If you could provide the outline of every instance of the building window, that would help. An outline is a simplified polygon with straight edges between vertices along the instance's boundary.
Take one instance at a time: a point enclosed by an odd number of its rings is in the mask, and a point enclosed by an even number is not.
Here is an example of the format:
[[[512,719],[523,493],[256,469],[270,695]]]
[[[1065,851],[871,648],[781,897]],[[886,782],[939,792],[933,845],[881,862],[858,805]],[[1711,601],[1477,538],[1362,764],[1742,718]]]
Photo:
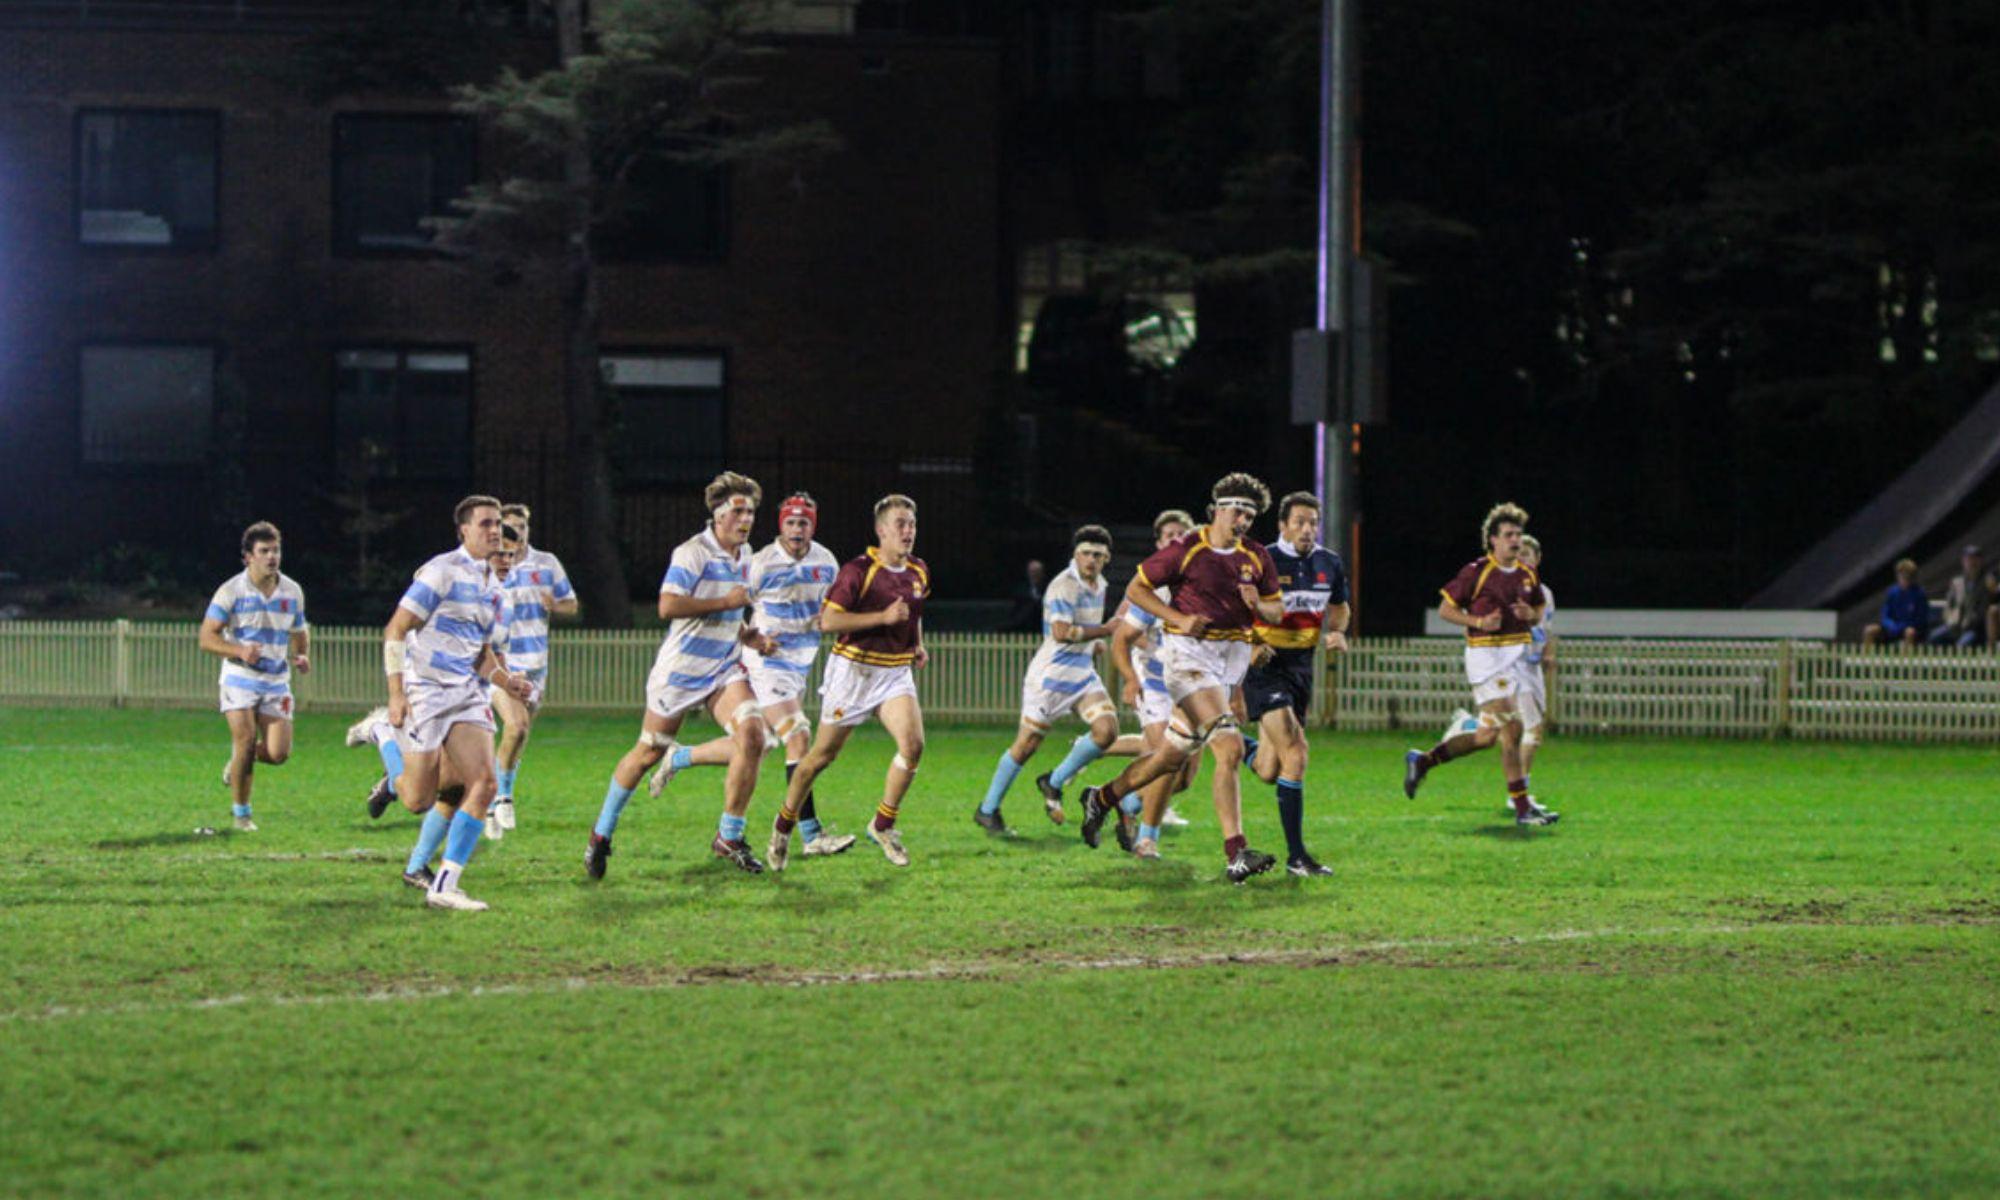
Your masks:
[[[76,129],[77,213],[79,241],[85,245],[209,250],[216,243],[219,145],[219,116],[212,112],[174,112],[88,109],[78,112]]]
[[[366,348],[339,351],[335,357],[335,448],[342,477],[461,481],[471,475],[472,415],[471,356],[464,351],[402,348]]]
[[[629,173],[621,202],[598,230],[596,243],[605,261],[628,262],[716,261],[726,257],[730,192],[729,172],[725,165],[687,162],[660,156],[641,158]]]
[[[80,426],[82,463],[101,465],[181,465],[202,463],[209,445],[214,401],[215,352],[212,347],[191,345],[85,345],[80,356]]]
[[[430,218],[454,215],[450,203],[464,193],[475,179],[475,127],[471,120],[455,116],[344,114],[335,118],[335,250],[342,254],[407,253],[428,251],[436,236],[424,223]]]
[[[705,483],[723,468],[726,449],[724,406],[725,364],[722,355],[711,353],[669,354],[616,353],[601,358],[603,376],[614,392],[617,424],[613,455],[622,478],[631,483]]]

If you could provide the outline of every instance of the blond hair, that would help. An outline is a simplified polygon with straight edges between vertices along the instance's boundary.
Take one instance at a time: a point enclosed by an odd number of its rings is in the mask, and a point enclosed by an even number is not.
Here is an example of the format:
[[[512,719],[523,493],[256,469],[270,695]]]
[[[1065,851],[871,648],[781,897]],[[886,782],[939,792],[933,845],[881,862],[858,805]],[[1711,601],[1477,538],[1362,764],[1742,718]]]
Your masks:
[[[531,509],[526,503],[505,503],[501,508],[501,515],[503,519],[517,519],[523,521],[532,521]]]
[[[734,471],[724,471],[708,484],[704,491],[704,503],[711,511],[721,506],[732,497],[740,495],[748,497],[754,505],[761,503],[761,487],[754,479]]]
[[[1153,520],[1152,527],[1155,538],[1159,537],[1163,528],[1170,523],[1179,523],[1184,529],[1191,530],[1196,526],[1196,521],[1188,511],[1178,509],[1167,509],[1159,513]]]
[[[1524,529],[1529,519],[1529,514],[1518,505],[1510,501],[1497,504],[1490,509],[1482,520],[1480,537],[1482,549],[1490,549],[1490,540],[1501,524],[1510,523]]]
[[[874,516],[878,523],[885,513],[895,508],[907,508],[914,516],[917,511],[917,504],[911,497],[900,493],[891,493],[878,500],[873,507]]]

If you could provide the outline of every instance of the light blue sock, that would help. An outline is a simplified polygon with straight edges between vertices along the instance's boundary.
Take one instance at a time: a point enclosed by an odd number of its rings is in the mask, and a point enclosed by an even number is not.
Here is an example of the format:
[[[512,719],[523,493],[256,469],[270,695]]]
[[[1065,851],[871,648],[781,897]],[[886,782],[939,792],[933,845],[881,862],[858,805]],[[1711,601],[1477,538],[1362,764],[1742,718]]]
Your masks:
[[[677,746],[670,754],[670,765],[675,770],[687,768],[692,765],[692,751],[690,747],[684,746]]]
[[[482,820],[461,809],[451,821],[447,834],[443,861],[462,867],[468,864],[475,851],[483,829]]]
[[[742,841],[748,819],[744,816],[732,815],[726,812],[721,817],[719,823],[719,835],[723,841]]]
[[[609,786],[594,831],[602,837],[608,838],[613,835],[623,809],[633,793],[634,789],[621,787],[616,783],[614,778]]]
[[[1147,825],[1142,822],[1139,827],[1138,837],[1143,840],[1150,839],[1157,842],[1162,834],[1158,826]]]
[[[383,763],[391,794],[395,794],[396,781],[404,770],[403,756],[397,741],[393,736],[377,744],[378,752]]]
[[[1119,803],[1120,810],[1127,815],[1136,816],[1142,811],[1142,802],[1138,794],[1134,792],[1124,797]]]
[[[821,823],[816,819],[802,819],[799,824],[798,829],[802,842],[810,842],[819,837],[822,831]]]
[[[435,805],[426,813],[421,825],[419,835],[406,866],[406,874],[413,874],[427,866],[445,837],[449,823],[444,807]]]
[[[516,768],[496,770],[497,798],[512,799],[515,780],[519,770],[518,765]]]
[[[1086,734],[1077,738],[1067,755],[1051,774],[1051,782],[1058,788],[1064,787],[1086,767],[1103,755],[1104,749],[1099,746]]]
[[[251,816],[251,807],[248,803],[240,804],[232,803],[232,812],[234,817],[243,818]]]
[[[998,811],[1006,793],[1020,773],[1024,765],[1014,761],[1009,753],[1003,752],[1000,758],[985,798],[980,805],[980,812],[990,814]]]

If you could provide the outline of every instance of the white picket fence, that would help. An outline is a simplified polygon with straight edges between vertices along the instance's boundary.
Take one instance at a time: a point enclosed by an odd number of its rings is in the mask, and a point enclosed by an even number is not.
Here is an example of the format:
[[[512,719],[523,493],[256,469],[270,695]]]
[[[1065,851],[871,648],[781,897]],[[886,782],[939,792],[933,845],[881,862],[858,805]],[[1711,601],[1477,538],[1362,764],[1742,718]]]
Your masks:
[[[1562,735],[1643,733],[1694,736],[2000,741],[2000,658],[1984,651],[1922,650],[1912,653],[1803,642],[1632,641],[1570,638],[1563,642],[1551,713]],[[215,703],[218,661],[197,649],[193,623],[0,622],[0,705],[207,707]],[[1351,730],[1435,729],[1468,700],[1459,645],[1443,638],[1363,639],[1330,665],[1332,686],[1317,689],[1313,722]],[[1012,724],[1018,711],[1021,677],[1038,641],[1032,634],[928,634],[932,659],[918,681],[926,715],[935,720]],[[656,631],[556,630],[548,702],[555,709],[636,712],[659,637]],[[301,711],[357,712],[382,701],[379,628],[317,628],[313,634],[314,672],[293,681]]]

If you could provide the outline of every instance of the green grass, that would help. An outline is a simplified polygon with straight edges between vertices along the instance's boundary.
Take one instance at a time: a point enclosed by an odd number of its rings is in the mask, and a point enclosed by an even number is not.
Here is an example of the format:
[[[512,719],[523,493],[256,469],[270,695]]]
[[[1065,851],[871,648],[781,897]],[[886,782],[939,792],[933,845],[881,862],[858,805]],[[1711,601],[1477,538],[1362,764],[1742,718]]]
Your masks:
[[[443,1182],[462,1196],[1644,1196],[1992,1196],[2000,1193],[2000,810],[1990,749],[1555,739],[1535,782],[1564,823],[1529,834],[1504,821],[1496,760],[1451,764],[1410,804],[1397,789],[1400,737],[1318,737],[1308,788],[1308,839],[1338,877],[1225,885],[1203,780],[1162,863],[1138,863],[1045,823],[1024,777],[1009,805],[1022,840],[991,842],[967,820],[1007,731],[936,729],[902,826],[915,863],[898,872],[869,847],[751,879],[706,856],[721,775],[684,774],[664,801],[633,800],[605,883],[582,880],[582,839],[636,722],[550,715],[521,775],[521,829],[477,858],[466,882],[491,913],[428,913],[396,879],[416,822],[362,812],[373,755],[340,747],[340,720],[303,719],[292,764],[259,772],[256,835],[193,836],[196,826],[227,826],[223,724],[214,714],[0,711],[0,1196],[391,1196]],[[850,830],[871,810],[890,747],[869,731],[821,784],[822,811]],[[1250,790],[1252,844],[1282,850],[1268,789]],[[751,815],[759,846],[781,782],[774,768]]]

